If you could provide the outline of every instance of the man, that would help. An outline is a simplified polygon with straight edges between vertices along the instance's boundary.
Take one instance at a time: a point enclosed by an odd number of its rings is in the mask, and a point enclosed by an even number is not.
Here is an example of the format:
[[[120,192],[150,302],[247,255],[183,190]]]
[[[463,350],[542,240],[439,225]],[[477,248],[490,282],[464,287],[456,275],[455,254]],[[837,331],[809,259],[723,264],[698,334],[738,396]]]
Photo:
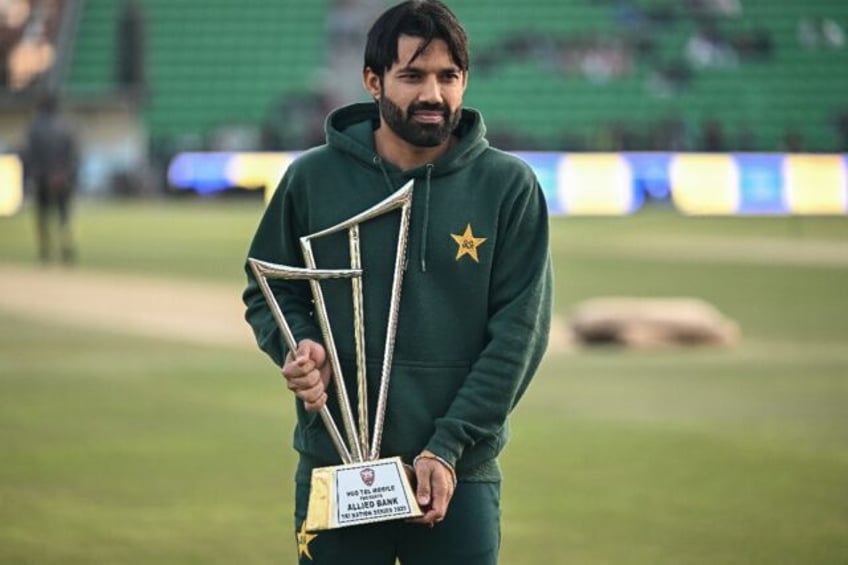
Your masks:
[[[300,563],[391,564],[496,564],[500,540],[499,509],[500,470],[496,458],[508,438],[507,418],[529,383],[545,350],[550,322],[551,284],[546,207],[537,179],[522,161],[489,147],[480,113],[461,107],[470,65],[465,32],[451,11],[438,1],[409,1],[389,9],[378,18],[368,34],[363,77],[365,87],[375,102],[342,107],[329,115],[326,125],[327,144],[306,152],[289,167],[262,220],[249,250],[250,257],[281,264],[304,265],[297,238],[336,224],[380,202],[412,178],[415,182],[407,255],[382,450],[383,457],[397,455],[414,466],[418,501],[425,513],[419,520],[387,522],[308,534],[303,527],[312,468],[341,463],[317,413],[326,403],[338,421],[338,406],[328,395],[331,370],[312,311],[312,297],[307,283],[279,280],[273,289],[299,344],[296,351],[288,352],[249,267],[244,302],[259,345],[278,365],[298,401],[294,445],[299,454],[295,518]],[[398,229],[398,217],[389,214],[361,227],[367,359],[381,360]],[[349,286],[331,282],[323,289],[348,391],[354,391],[355,361]],[[347,240],[343,237],[315,248],[318,267],[349,268]],[[369,379],[379,375],[378,366],[369,362]],[[377,383],[369,381],[369,400],[375,399]]]
[[[59,250],[63,263],[70,264],[75,260],[75,249],[71,225],[71,201],[75,187],[78,167],[78,151],[76,139],[70,127],[59,114],[57,98],[52,94],[45,94],[39,100],[37,112],[28,132],[25,160],[27,172],[35,187],[36,218],[39,256],[43,263],[52,258],[51,217],[54,213],[58,215],[59,237]]]

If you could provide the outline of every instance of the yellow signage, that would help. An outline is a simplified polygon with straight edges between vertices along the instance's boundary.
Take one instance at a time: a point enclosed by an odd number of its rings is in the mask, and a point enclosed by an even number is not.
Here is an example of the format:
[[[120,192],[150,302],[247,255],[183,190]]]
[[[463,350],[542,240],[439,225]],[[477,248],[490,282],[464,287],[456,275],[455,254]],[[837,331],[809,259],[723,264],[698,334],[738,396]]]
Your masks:
[[[23,202],[23,169],[21,161],[17,155],[0,154],[0,217],[11,216],[19,211]]]
[[[788,155],[784,161],[785,197],[789,211],[796,214],[844,214],[848,208],[848,180],[844,163],[841,155]]]
[[[677,208],[684,213],[692,215],[735,214],[739,205],[739,171],[732,157],[726,154],[679,154],[672,157],[669,174],[672,197]]]
[[[587,154],[569,154],[561,160],[557,171],[558,195],[563,208],[573,215],[622,215],[631,213],[634,208],[633,177],[632,170],[620,154],[608,153],[591,153]]]

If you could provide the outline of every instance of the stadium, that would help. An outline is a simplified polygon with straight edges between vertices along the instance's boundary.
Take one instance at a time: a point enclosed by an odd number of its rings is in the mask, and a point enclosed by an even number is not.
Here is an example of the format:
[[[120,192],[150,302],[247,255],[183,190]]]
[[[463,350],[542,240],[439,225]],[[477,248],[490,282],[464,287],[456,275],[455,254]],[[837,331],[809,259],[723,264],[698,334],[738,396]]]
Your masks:
[[[471,70],[464,103],[483,112],[491,144],[527,161],[540,181],[550,213],[555,282],[554,330],[542,367],[512,418],[512,439],[501,460],[504,471],[501,562],[511,564],[845,563],[848,549],[848,297],[848,4],[841,0],[447,0],[471,37]],[[267,563],[294,560],[291,430],[295,416],[288,389],[253,340],[240,303],[247,247],[268,199],[291,161],[322,140],[325,115],[344,103],[368,100],[362,85],[362,51],[368,26],[391,2],[383,0],[0,0],[0,505],[0,563]],[[53,93],[79,141],[79,167],[72,213],[76,253],[70,265],[39,255],[33,180],[28,174],[27,131],[44,93]],[[607,325],[591,336],[587,327],[602,317]],[[715,319],[733,330],[716,338]]]

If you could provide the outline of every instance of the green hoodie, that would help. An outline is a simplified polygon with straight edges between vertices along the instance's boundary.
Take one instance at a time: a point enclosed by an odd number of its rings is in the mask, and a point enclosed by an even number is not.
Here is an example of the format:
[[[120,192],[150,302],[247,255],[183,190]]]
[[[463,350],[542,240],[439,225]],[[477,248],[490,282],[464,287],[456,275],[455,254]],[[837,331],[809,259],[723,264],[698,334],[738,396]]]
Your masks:
[[[383,200],[410,179],[414,179],[412,212],[381,456],[399,455],[407,462],[426,448],[455,466],[459,480],[493,481],[501,479],[496,457],[508,439],[508,415],[528,385],[544,353],[549,332],[552,284],[546,205],[537,179],[525,162],[488,146],[481,114],[465,108],[455,133],[460,140],[436,162],[406,172],[381,159],[374,150],[373,131],[380,123],[375,103],[361,103],[338,109],[326,119],[326,144],[303,153],[287,170],[260,223],[249,251],[250,257],[284,265],[303,266],[299,237],[333,226]],[[400,214],[397,210],[360,226],[370,418],[374,415],[384,344]],[[321,282],[348,394],[355,397],[355,352],[350,281]],[[317,413],[307,413],[298,399],[294,446],[302,457],[297,480],[307,480],[310,467],[341,463]],[[322,343],[320,331],[312,315],[312,297],[308,284],[301,281],[271,281],[281,308],[298,341],[307,337]],[[287,349],[250,269],[246,266],[248,281],[243,297],[259,346],[281,367]],[[350,268],[347,235],[342,233],[312,242],[318,268]],[[342,427],[334,394],[330,392],[329,409]]]

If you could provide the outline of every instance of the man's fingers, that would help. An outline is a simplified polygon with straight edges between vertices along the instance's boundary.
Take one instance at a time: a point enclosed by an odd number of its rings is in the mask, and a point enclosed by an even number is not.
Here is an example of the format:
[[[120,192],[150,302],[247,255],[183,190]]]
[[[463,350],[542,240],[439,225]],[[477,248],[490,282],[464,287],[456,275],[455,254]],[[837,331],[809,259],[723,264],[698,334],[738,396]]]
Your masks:
[[[409,520],[414,523],[432,526],[444,519],[454,490],[452,474],[439,462],[428,459],[420,459],[415,466],[416,477],[417,481],[416,498],[424,513],[421,517]]]
[[[308,339],[304,339],[299,343],[296,351],[288,353],[282,371],[287,382],[287,386],[298,398],[302,400],[307,411],[318,411],[323,407],[327,400],[326,392],[332,371],[330,366],[326,362],[326,353],[322,345]]]
[[[297,359],[311,359],[318,367],[324,364],[326,360],[326,352],[323,346],[309,339],[304,339],[299,343],[295,357]]]
[[[327,393],[323,392],[313,401],[304,401],[304,406],[307,412],[316,412],[321,410],[326,403],[327,399]]]
[[[287,380],[288,387],[290,390],[297,391],[306,389],[321,385],[323,387],[324,383],[319,371],[314,369],[312,371],[299,375],[284,375]]]
[[[434,480],[432,487],[432,509],[436,516],[436,521],[441,521],[444,517],[446,513],[449,500],[451,494],[447,482],[443,480]]]
[[[285,364],[282,370],[283,374],[287,379],[298,378],[303,376],[316,369],[314,361],[307,358],[302,359],[295,359]]]
[[[316,364],[314,360],[308,357],[297,357],[294,361],[292,369],[296,372],[299,372],[303,374],[306,374],[316,369]]]
[[[437,519],[437,513],[433,510],[427,510],[421,517],[415,518],[408,520],[408,522],[416,524],[425,525],[432,527],[441,520]]]
[[[313,386],[304,387],[297,391],[296,390],[296,395],[300,398],[305,402],[311,403],[316,401],[321,395],[325,393],[323,385],[317,384]]]
[[[322,365],[319,369],[319,376],[325,387],[329,385],[332,373],[332,369],[329,363]]]
[[[416,496],[419,505],[424,506],[428,506],[431,501],[431,485],[432,467],[426,462],[422,462],[415,466],[417,483]]]
[[[317,370],[312,373],[314,384],[311,386],[305,386],[294,391],[296,396],[304,402],[304,406],[307,411],[317,411],[321,409],[327,400],[326,388],[317,375]]]
[[[326,360],[326,352],[323,346],[311,340],[303,340],[298,349],[299,354],[302,354],[311,359],[315,362],[316,366],[322,366]]]

